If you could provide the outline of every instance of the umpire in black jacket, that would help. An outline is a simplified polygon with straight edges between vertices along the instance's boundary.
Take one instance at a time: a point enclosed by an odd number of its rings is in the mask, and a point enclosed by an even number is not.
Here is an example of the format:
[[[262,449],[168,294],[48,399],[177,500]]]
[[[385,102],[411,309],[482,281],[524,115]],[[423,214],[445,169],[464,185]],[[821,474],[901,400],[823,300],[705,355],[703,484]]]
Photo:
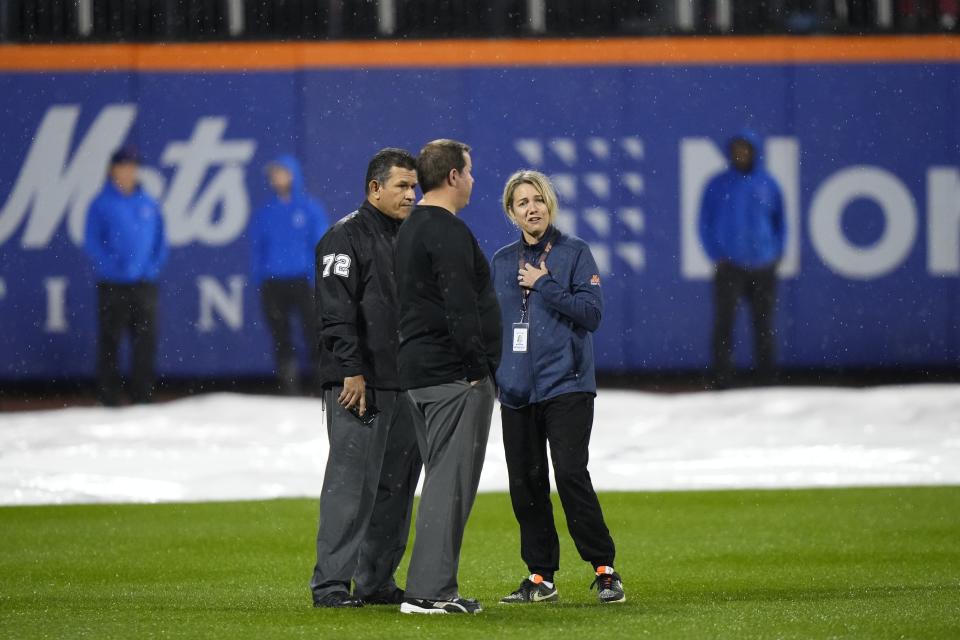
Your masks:
[[[399,604],[404,598],[393,577],[404,553],[409,532],[414,493],[422,466],[413,424],[411,401],[400,390],[397,361],[398,339],[398,311],[393,258],[395,238],[400,225],[413,209],[417,179],[415,158],[402,149],[388,148],[379,151],[369,163],[366,178],[366,200],[360,208],[335,224],[321,239],[316,250],[316,296],[319,312],[320,368],[323,385],[329,452],[321,495],[316,564],[311,582],[315,607],[354,607],[366,604]],[[351,579],[355,584],[354,594],[350,594]]]

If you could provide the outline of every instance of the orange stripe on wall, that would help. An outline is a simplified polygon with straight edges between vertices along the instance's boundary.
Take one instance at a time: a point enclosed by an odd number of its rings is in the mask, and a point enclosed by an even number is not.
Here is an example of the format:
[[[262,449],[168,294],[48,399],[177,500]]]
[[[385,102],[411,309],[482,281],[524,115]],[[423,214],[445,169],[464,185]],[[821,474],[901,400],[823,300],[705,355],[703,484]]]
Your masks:
[[[712,37],[545,40],[477,40],[306,42],[273,43],[269,42],[163,44],[6,45],[0,46],[0,70],[13,72],[121,70],[163,71],[244,71],[319,68],[563,66],[623,65],[628,66],[810,63],[892,63],[960,61],[960,37],[941,35],[903,36],[850,37],[828,36]]]

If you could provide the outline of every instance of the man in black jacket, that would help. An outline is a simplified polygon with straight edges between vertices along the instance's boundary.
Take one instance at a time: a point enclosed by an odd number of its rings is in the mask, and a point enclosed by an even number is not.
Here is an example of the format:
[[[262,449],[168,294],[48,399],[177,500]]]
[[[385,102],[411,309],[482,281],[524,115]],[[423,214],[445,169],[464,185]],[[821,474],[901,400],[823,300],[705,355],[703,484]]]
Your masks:
[[[378,152],[369,163],[366,178],[366,199],[360,209],[344,217],[323,236],[316,248],[316,296],[319,310],[320,358],[329,445],[329,452],[320,503],[320,519],[317,537],[317,561],[311,582],[315,607],[354,607],[366,604],[400,604],[404,595],[392,577],[406,548],[415,490],[422,465],[413,424],[414,410],[407,395],[401,392],[397,363],[397,303],[393,259],[394,243],[399,226],[413,208],[417,180],[415,159],[406,151],[389,147]],[[350,594],[351,579],[355,584],[354,594]]]
[[[478,613],[482,608],[477,601],[459,596],[457,578],[460,551],[465,527],[477,491],[489,432],[494,399],[493,377],[501,354],[501,319],[487,261],[470,229],[455,214],[468,204],[473,184],[470,147],[452,140],[437,140],[426,145],[417,158],[417,170],[424,196],[398,232],[396,263],[400,318],[399,365],[401,384],[414,402],[417,437],[425,467],[425,479],[418,512],[415,541],[408,571],[407,592],[400,610],[405,613]]]

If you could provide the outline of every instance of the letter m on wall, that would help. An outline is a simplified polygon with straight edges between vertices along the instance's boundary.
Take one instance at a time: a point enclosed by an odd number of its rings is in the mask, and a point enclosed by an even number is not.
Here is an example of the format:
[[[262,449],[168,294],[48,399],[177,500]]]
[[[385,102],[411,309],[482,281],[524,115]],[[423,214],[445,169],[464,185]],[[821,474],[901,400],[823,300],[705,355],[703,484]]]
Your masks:
[[[0,244],[5,243],[26,220],[20,245],[33,249],[46,247],[67,214],[70,237],[76,245],[82,242],[87,208],[102,184],[111,153],[123,143],[136,117],[136,107],[132,105],[110,105],[99,114],[71,156],[70,150],[81,109],[75,105],[57,105],[47,111],[35,135],[19,174],[0,213]]]

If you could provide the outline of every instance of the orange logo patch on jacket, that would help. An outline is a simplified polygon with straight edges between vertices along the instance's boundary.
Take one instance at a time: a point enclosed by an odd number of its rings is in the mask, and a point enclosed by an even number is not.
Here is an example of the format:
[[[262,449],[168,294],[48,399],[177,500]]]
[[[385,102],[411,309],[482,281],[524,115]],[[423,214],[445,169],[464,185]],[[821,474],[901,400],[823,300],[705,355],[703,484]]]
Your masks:
[[[599,286],[601,282],[600,275],[596,274],[592,276],[590,280],[590,284],[594,286]]]

